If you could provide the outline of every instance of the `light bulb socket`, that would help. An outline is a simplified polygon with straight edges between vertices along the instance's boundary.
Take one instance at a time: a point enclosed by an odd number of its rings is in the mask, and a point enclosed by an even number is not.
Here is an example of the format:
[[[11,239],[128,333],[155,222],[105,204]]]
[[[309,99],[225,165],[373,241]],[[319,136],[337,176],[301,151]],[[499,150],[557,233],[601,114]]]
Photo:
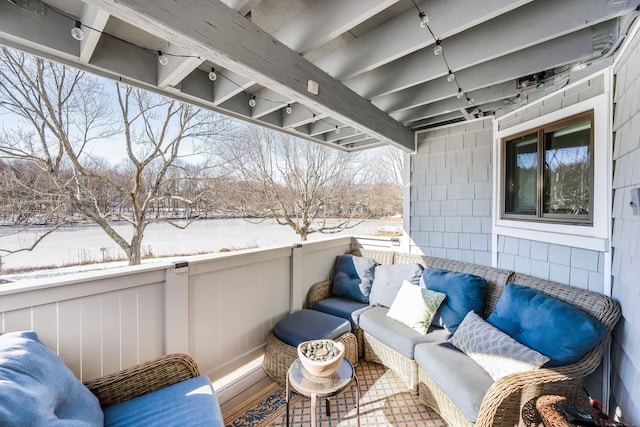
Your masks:
[[[71,29],[71,34],[73,38],[79,41],[83,40],[84,36],[84,33],[82,29],[82,25],[81,22],[76,20],[75,22],[75,26]]]
[[[167,56],[162,53],[162,51],[158,51],[158,61],[162,66],[167,65],[169,61]]]
[[[292,108],[290,104],[287,104],[286,108],[285,109],[286,114],[291,114],[293,112]]]
[[[449,70],[447,78],[447,81],[450,82],[454,81],[455,77],[454,73],[450,70]]]
[[[420,27],[422,28],[426,28],[429,22],[429,19],[427,15],[422,11],[419,12],[420,23]]]
[[[443,49],[440,40],[436,40],[436,44],[434,47],[433,51],[435,55],[439,55],[441,54]]]
[[[254,107],[256,106],[256,101],[255,96],[251,96],[253,97],[249,100],[249,106],[253,108]]]
[[[216,72],[214,68],[213,67],[209,73],[208,72],[208,77],[210,81],[216,81],[217,77],[218,77]]]

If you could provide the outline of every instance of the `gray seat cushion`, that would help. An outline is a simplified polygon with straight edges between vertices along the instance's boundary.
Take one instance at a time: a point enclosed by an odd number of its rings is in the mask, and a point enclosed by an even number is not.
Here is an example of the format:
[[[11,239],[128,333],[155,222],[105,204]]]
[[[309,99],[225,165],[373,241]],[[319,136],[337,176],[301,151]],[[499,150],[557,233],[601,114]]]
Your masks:
[[[419,264],[395,264],[393,265],[379,265],[375,267],[375,274],[369,298],[369,305],[390,307],[397,295],[405,279],[414,284],[418,285],[424,268]]]
[[[287,316],[277,322],[274,326],[274,335],[282,341],[292,346],[296,347],[301,343],[305,341],[324,338],[331,339],[335,339],[348,332],[351,332],[351,324],[348,320],[319,311],[307,309],[303,309]]]
[[[400,322],[385,315],[389,309],[385,307],[373,307],[361,314],[359,323],[361,328],[379,341],[405,356],[414,360],[414,349],[417,344],[432,342],[446,342],[452,335],[445,329],[432,326],[427,334],[422,334]]]
[[[359,328],[359,319],[362,312],[371,308],[368,304],[351,300],[343,297],[330,297],[318,301],[314,304],[313,309],[345,319],[350,321],[353,329]]]
[[[415,359],[420,369],[424,370],[429,376],[460,410],[466,419],[471,422],[475,422],[484,396],[494,381],[488,373],[468,356],[448,342],[442,343],[427,343],[416,346],[415,353]]]

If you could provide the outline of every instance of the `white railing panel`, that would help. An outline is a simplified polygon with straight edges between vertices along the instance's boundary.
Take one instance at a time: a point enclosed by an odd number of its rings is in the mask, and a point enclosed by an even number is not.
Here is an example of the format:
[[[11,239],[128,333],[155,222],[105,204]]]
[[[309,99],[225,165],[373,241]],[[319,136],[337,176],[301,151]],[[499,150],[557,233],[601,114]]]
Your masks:
[[[190,335],[190,352],[196,359],[202,371],[214,377],[218,377],[248,354],[261,350],[268,332],[279,318],[288,313],[290,288],[290,266],[291,248],[280,248],[275,249],[234,254],[200,263],[190,264],[190,319],[189,323]]]
[[[357,242],[348,236],[287,247],[249,250],[225,254],[189,257],[187,266],[162,263],[73,275],[62,278],[3,285],[0,289],[0,326],[2,331],[35,330],[47,345],[62,356],[68,366],[83,380],[92,379],[174,351],[189,352],[203,371],[215,379],[262,351],[267,334],[278,320],[293,310],[303,308],[309,288],[315,283],[329,278],[336,256],[345,253]]]
[[[308,292],[312,285],[321,281],[329,279],[332,272],[336,257],[345,253],[351,249],[352,240],[351,237],[332,239],[324,241],[303,244],[302,255],[301,276],[300,283],[296,284],[299,288],[295,294],[299,297],[294,302],[294,309],[299,309],[305,306]]]
[[[108,272],[70,276],[70,279],[62,278],[51,279],[51,283],[41,280],[28,283],[4,285],[0,291],[0,310],[3,332],[26,330],[35,330],[46,345],[60,355],[77,376],[83,380],[92,379],[164,354],[164,272],[166,265],[151,268],[120,269]]]

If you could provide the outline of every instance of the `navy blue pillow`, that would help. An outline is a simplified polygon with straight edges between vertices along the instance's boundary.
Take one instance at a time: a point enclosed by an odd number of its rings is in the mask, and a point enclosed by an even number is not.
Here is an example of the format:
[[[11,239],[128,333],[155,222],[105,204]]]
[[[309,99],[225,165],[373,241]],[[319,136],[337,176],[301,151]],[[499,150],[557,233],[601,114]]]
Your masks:
[[[369,297],[369,304],[379,306],[390,307],[397,295],[401,287],[404,279],[416,285],[419,284],[423,269],[422,265],[417,264],[407,264],[377,265],[375,268],[375,275]]]
[[[500,297],[492,314],[488,317],[487,321],[523,344],[547,356],[551,359],[547,366],[557,366],[575,362],[581,359],[585,354],[596,346],[605,335],[606,331],[603,325],[587,313],[561,300],[552,297],[526,286],[515,284],[508,284]]]
[[[345,254],[337,257],[335,262],[332,292],[333,296],[339,296],[363,303],[369,303],[369,296],[374,277],[376,263],[373,259]]]
[[[424,270],[421,280],[421,285],[431,290],[443,293],[447,295],[432,323],[445,328],[453,334],[469,312],[473,311],[482,317],[484,307],[485,299],[486,282],[484,278],[468,273],[462,273],[434,268],[428,268]]]

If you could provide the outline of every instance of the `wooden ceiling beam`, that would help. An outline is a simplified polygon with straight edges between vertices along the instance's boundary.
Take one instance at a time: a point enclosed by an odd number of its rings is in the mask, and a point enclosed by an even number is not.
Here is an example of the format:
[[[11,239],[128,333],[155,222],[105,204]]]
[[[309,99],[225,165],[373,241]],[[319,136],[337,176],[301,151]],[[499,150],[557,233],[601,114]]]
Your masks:
[[[245,76],[264,87],[268,87],[327,116],[332,116],[344,124],[361,129],[384,142],[408,150],[415,149],[414,133],[405,127],[289,48],[219,1],[207,2],[177,2],[170,0],[87,0],[85,1],[141,29],[193,52],[197,52],[205,59]],[[307,92],[309,80],[318,83],[318,95]]]

